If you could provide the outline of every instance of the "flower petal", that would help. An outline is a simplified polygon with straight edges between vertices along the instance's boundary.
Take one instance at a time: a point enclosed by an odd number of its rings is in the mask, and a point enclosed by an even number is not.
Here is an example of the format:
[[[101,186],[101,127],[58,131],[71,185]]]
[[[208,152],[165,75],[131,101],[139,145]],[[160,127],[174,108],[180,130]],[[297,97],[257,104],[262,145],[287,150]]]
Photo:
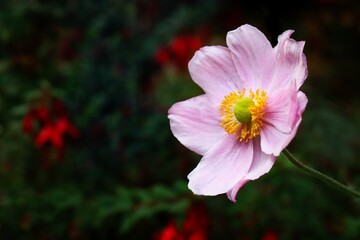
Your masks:
[[[275,52],[270,43],[264,34],[256,28],[247,24],[241,26],[235,30],[231,31],[227,34],[227,44],[231,50],[235,66],[241,80],[245,82],[245,87],[254,89],[265,89],[265,86],[270,83],[270,80],[273,74],[275,63]]]
[[[228,135],[212,149],[206,153],[196,168],[188,175],[189,183],[189,187],[195,194],[204,195],[216,195],[228,192],[247,174],[252,162],[253,156],[253,145],[250,140],[248,143],[240,142],[232,135]]]
[[[274,126],[266,124],[262,128],[260,135],[261,135],[261,146],[263,151],[268,154],[274,154],[275,156],[279,156],[280,152],[282,151],[284,147],[283,148],[284,143],[288,140],[289,134],[282,133],[275,128]]]
[[[241,188],[249,181],[247,180],[240,180],[231,190],[227,192],[227,195],[228,199],[234,202],[236,202],[236,197],[237,193],[240,189]]]
[[[230,200],[234,202],[236,202],[236,197],[237,193],[241,187],[245,185],[248,181],[257,179],[258,178],[268,172],[271,168],[275,162],[276,159],[274,155],[266,154],[262,151],[260,147],[260,143],[259,139],[255,139],[257,140],[253,140],[253,148],[254,153],[252,163],[249,170],[247,175],[235,185],[235,187],[229,191],[228,191],[227,195]]]
[[[261,149],[260,142],[258,138],[254,143],[254,152],[253,161],[251,166],[249,172],[245,178],[245,179],[250,180],[255,180],[269,171],[275,162],[276,159],[274,155],[264,153]]]
[[[288,30],[278,37],[278,43],[275,48],[276,56],[276,62],[275,71],[270,85],[267,90],[270,91],[277,90],[283,88],[287,88],[290,84],[295,83],[297,90],[301,87],[306,78],[308,73],[307,68],[307,64],[305,55],[303,53],[303,49],[306,42],[302,41],[298,42],[290,38],[291,34],[295,31]]]
[[[306,96],[303,92],[299,91],[297,94],[298,105],[297,114],[293,122],[293,129],[291,133],[287,142],[285,142],[284,147],[285,148],[290,142],[294,137],[300,124],[302,120],[302,115],[305,109],[308,102],[308,100]]]
[[[302,119],[302,114],[305,108],[307,103],[307,99],[304,93],[298,91],[297,96],[297,102],[293,106],[294,110],[290,110],[292,114],[294,112],[291,123],[292,123],[292,131],[287,134],[281,132],[273,126],[269,124],[263,124],[260,135],[261,137],[261,148],[264,153],[268,154],[272,154],[279,157],[280,152],[287,146],[294,137],[296,133]]]
[[[297,103],[297,96],[296,98],[297,90],[295,89],[295,85],[288,88],[273,94],[269,96],[264,112],[263,120],[265,124],[269,124],[275,127],[279,131],[283,133],[290,133],[292,129],[293,119],[296,114],[297,108],[293,108]]]
[[[217,107],[212,102],[206,95],[201,95],[185,101],[174,104],[169,110],[170,127],[175,137],[184,145],[191,150],[201,155],[203,155],[219,141],[225,137],[226,133],[220,125],[220,118]]]
[[[241,89],[242,84],[239,79],[234,65],[232,59],[230,51],[228,48],[220,46],[213,46],[209,47],[204,47],[197,51],[194,56],[191,60],[188,65],[190,74],[194,82],[198,84],[209,96],[220,101],[222,100],[223,96],[227,95],[231,91],[235,91]]]

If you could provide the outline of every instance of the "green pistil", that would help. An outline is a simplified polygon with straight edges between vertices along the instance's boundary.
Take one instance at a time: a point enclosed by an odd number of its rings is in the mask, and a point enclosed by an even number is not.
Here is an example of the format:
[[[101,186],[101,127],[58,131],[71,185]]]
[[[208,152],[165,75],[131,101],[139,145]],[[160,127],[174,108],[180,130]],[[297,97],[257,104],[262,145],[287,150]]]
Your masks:
[[[250,106],[254,103],[252,99],[248,97],[244,97],[237,102],[234,108],[234,114],[237,120],[242,123],[250,123],[251,121],[251,113],[249,109]]]

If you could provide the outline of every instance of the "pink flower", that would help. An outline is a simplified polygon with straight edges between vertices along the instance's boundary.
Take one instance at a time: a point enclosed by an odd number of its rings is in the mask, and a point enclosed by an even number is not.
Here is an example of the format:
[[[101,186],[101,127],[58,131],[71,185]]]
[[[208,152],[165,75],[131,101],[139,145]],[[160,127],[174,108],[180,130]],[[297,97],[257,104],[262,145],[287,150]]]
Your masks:
[[[204,90],[205,94],[174,104],[169,111],[169,116],[171,129],[176,138],[189,149],[203,156],[197,167],[188,175],[189,181],[189,187],[195,194],[211,196],[226,193],[229,199],[234,201],[238,190],[250,180],[254,180],[268,172],[281,152],[293,138],[301,121],[301,117],[307,103],[307,98],[299,89],[307,77],[307,68],[306,59],[303,53],[304,42],[298,42],[290,38],[292,30],[286,31],[278,37],[278,45],[273,48],[265,36],[255,27],[248,25],[243,25],[237,29],[229,32],[226,39],[228,47],[216,46],[204,47],[197,51],[188,66],[192,79]]]

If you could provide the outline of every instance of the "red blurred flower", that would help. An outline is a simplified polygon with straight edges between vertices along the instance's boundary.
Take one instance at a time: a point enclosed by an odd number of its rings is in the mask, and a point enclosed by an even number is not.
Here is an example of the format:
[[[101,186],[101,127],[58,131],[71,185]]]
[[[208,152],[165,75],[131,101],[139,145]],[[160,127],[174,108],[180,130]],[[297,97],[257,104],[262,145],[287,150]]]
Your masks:
[[[204,205],[202,204],[198,204],[190,207],[188,211],[187,216],[182,228],[185,239],[192,240],[203,240],[207,239],[207,231],[209,222],[208,221],[208,216]]]
[[[38,120],[42,122],[43,123],[47,123],[52,120],[51,119],[49,110],[46,106],[42,105],[39,106],[35,109],[37,116],[36,116]]]
[[[67,134],[74,138],[76,138],[80,136],[79,132],[78,131],[71,123],[68,118],[62,117],[64,118],[59,118],[56,123],[56,128],[59,134],[62,135]]]
[[[50,124],[46,124],[40,131],[35,139],[35,142],[38,147],[41,147],[45,145],[45,143],[49,142],[51,144],[57,149],[62,149],[63,145],[63,141],[61,137],[58,133],[56,128],[53,123],[52,125],[50,122]]]
[[[34,143],[41,151],[43,158],[43,166],[48,167],[50,157],[52,150],[55,150],[56,155],[56,159],[61,160],[63,155],[65,143],[65,137],[68,136],[75,138],[79,137],[80,135],[79,131],[75,128],[68,118],[67,113],[62,101],[59,99],[50,97],[50,99],[40,100],[36,107],[32,107],[24,117],[22,123],[24,132],[34,136]],[[38,122],[39,128],[35,130],[34,123]]]
[[[188,62],[190,61],[193,55],[198,49],[204,45],[202,41],[198,38],[193,36],[181,36],[179,37],[174,39],[171,44],[170,47],[171,51],[173,54],[175,63],[179,68],[183,69],[187,69]]]
[[[173,220],[171,220],[167,226],[159,233],[156,239],[159,240],[183,240],[183,237],[182,237],[180,232],[176,229],[175,221]]]
[[[156,51],[155,55],[155,59],[158,64],[163,65],[164,65],[170,61],[170,57],[169,52],[167,48],[160,48]]]
[[[22,123],[22,127],[24,132],[29,134],[34,131],[34,127],[33,120],[34,122],[35,112],[32,110],[30,110],[24,117]]]
[[[187,214],[186,218],[182,226],[181,231],[176,228],[175,221],[171,220],[167,226],[159,233],[155,237],[156,240],[206,240],[207,238],[208,222],[208,218],[204,204],[198,204],[190,207]]]
[[[169,45],[158,49],[155,55],[155,59],[158,64],[163,65],[170,63],[174,64],[177,67],[182,70],[186,70],[188,62],[190,61],[195,51],[202,47],[204,44],[203,40],[197,36],[191,35],[181,35],[176,37],[171,41]]]
[[[64,144],[63,143],[63,139],[65,134],[67,134],[74,138],[78,137],[79,133],[77,129],[71,124],[67,118],[58,118],[55,123],[49,123],[44,126],[38,134],[35,140],[35,142],[38,147],[42,147],[46,142],[48,142],[58,149],[62,149]]]
[[[279,238],[275,232],[271,230],[267,230],[269,231],[266,231],[262,238],[262,240],[278,240]]]

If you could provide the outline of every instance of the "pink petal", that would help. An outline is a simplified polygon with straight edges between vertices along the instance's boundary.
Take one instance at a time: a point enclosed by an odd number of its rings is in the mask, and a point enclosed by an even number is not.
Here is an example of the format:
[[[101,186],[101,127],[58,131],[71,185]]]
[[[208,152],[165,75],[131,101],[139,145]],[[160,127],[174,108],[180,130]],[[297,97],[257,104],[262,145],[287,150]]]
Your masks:
[[[263,121],[267,124],[269,124],[276,128],[279,131],[285,133],[290,133],[292,129],[293,119],[296,114],[297,108],[295,110],[293,106],[296,106],[297,102],[296,96],[297,92],[294,85],[289,88],[283,90],[269,96],[265,109],[265,113],[263,117]]]
[[[220,117],[218,113],[218,109],[206,95],[201,95],[185,101],[174,104],[169,110],[170,127],[175,137],[184,145],[191,150],[201,155],[203,155],[219,141],[225,137],[226,133],[220,125]]]
[[[271,83],[267,90],[271,92],[275,90],[288,87],[290,84],[295,83],[297,90],[301,87],[306,78],[308,73],[307,68],[307,64],[305,55],[303,53],[303,49],[306,42],[302,41],[298,42],[290,38],[290,37],[293,32],[292,30],[288,30],[278,37],[278,44],[275,48],[276,56],[276,65],[274,75],[271,81]]]
[[[299,91],[297,94],[298,106],[297,112],[297,116],[294,121],[293,124],[293,128],[292,132],[291,132],[287,142],[285,142],[284,147],[285,148],[290,142],[294,137],[300,124],[302,120],[302,115],[305,109],[308,102],[308,100],[306,96],[303,92]]]
[[[204,195],[216,195],[228,192],[247,174],[252,162],[253,156],[253,145],[250,140],[248,143],[240,142],[232,135],[228,135],[212,149],[206,153],[196,168],[188,175],[189,183],[189,187],[195,194]]]
[[[236,202],[236,197],[237,193],[240,189],[241,188],[249,181],[247,180],[240,180],[231,190],[227,192],[227,195],[228,199],[234,202]]]
[[[193,81],[197,83],[210,97],[215,99],[221,102],[222,98],[226,95],[231,91],[235,91],[241,88],[242,84],[239,79],[234,65],[232,59],[230,51],[228,48],[220,46],[212,46],[210,47],[204,47],[197,51],[194,56],[189,63],[189,71]]]
[[[236,197],[237,193],[241,187],[245,185],[248,181],[257,179],[269,171],[275,162],[276,159],[274,155],[265,154],[262,150],[261,151],[259,139],[253,141],[254,154],[253,157],[252,163],[249,170],[247,175],[235,185],[235,187],[229,191],[228,192],[227,194],[228,198],[234,202],[236,202]]]
[[[299,91],[297,94],[297,99],[299,103],[299,106],[298,115],[302,116],[303,111],[304,111],[306,106],[308,102],[308,100],[306,96],[303,92]]]
[[[287,146],[294,137],[296,133],[302,119],[302,114],[305,108],[307,103],[307,99],[304,93],[298,91],[297,96],[297,102],[293,106],[293,110],[289,113],[295,112],[294,117],[292,117],[292,130],[289,134],[283,133],[278,130],[273,126],[269,124],[265,124],[262,126],[260,134],[261,138],[261,148],[264,153],[268,154],[272,154],[279,157],[280,152]]]
[[[280,152],[283,150],[284,146],[283,146],[289,137],[289,134],[286,134],[279,131],[274,127],[271,125],[267,124],[262,127],[260,135],[261,135],[261,147],[264,152],[268,154],[274,154],[275,156],[279,156]]]
[[[275,67],[275,52],[270,43],[262,32],[252,26],[246,24],[241,26],[235,30],[231,31],[227,34],[227,44],[231,50],[235,66],[241,80],[245,82],[245,87],[254,89],[265,89],[265,86],[269,84]]]
[[[259,139],[257,139],[254,143],[254,152],[253,161],[251,166],[249,172],[245,178],[245,179],[250,180],[255,180],[269,171],[275,162],[276,159],[274,155],[264,153],[261,148]]]

